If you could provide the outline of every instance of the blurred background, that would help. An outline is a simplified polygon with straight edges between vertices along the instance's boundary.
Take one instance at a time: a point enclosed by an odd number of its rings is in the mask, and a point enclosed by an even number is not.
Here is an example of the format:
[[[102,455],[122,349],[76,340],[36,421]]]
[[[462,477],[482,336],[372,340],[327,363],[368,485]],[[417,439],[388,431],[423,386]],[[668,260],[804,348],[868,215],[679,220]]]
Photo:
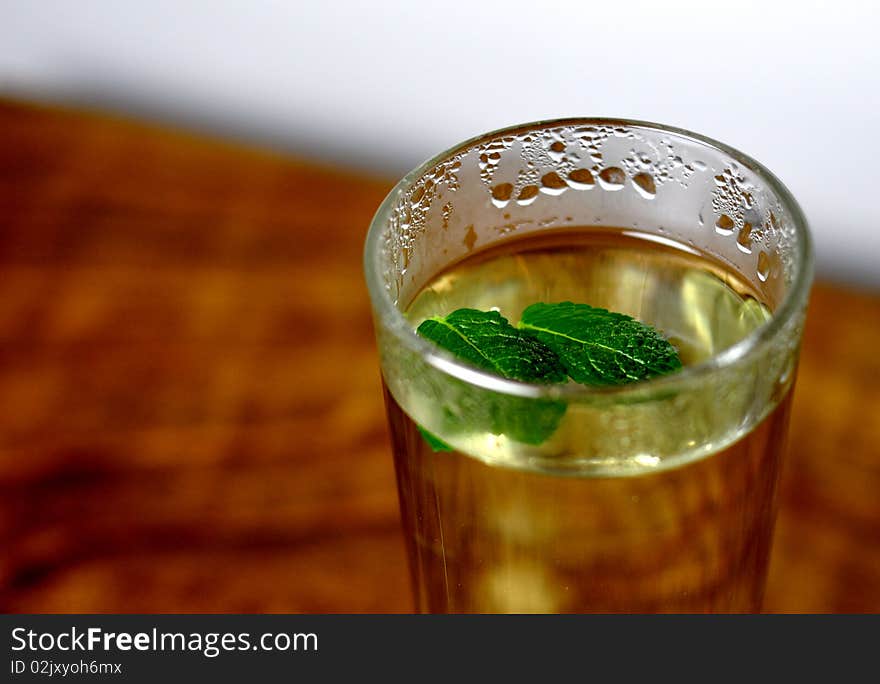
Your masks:
[[[368,301],[361,273],[361,249],[370,218],[395,180],[424,159],[478,133],[525,121],[578,115],[638,118],[691,129],[733,145],[766,164],[791,188],[813,224],[819,272],[807,324],[765,608],[782,612],[880,612],[880,209],[876,200],[880,98],[880,11],[873,2],[562,2],[352,2],[248,1],[8,0],[0,5],[0,610],[7,612],[383,612],[412,610]]]
[[[0,12],[0,84],[6,92],[103,107],[267,144],[321,159],[398,176],[424,159],[478,133],[525,121],[578,115],[628,117],[676,125],[725,141],[767,164],[800,199],[815,229],[821,273],[850,282],[880,286],[880,210],[875,200],[878,131],[880,52],[875,35],[879,10],[868,0],[773,2],[754,0],[710,5],[694,0],[660,3],[650,0],[616,3],[551,0],[538,4],[521,0],[424,4],[398,0],[322,3],[276,0],[199,0],[140,3],[100,0],[43,2],[6,2]]]

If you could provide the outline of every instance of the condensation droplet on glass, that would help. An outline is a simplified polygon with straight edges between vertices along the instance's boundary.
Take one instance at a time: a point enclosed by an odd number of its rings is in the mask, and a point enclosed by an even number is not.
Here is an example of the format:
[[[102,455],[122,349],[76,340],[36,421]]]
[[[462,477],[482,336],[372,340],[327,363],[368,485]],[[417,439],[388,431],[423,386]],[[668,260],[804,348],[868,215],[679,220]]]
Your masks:
[[[618,167],[609,167],[602,170],[599,174],[599,183],[602,188],[609,191],[617,191],[623,189],[626,178],[626,173]]]
[[[495,186],[491,189],[492,201],[495,206],[501,208],[507,205],[513,193],[513,187],[511,183],[502,183]]]
[[[695,169],[702,172],[706,170],[707,169],[707,165],[703,161],[699,160],[694,160],[692,164]]]
[[[477,239],[477,236],[473,225],[469,225],[466,230],[466,233],[464,237],[463,242],[468,251],[472,251]]]
[[[580,190],[591,189],[595,184],[595,180],[590,170],[581,168],[572,170],[568,175],[568,185],[573,188]]]
[[[454,210],[454,205],[450,202],[448,202],[443,205],[442,210],[442,230],[448,230],[450,218]]]
[[[740,230],[736,242],[737,246],[740,251],[746,254],[751,254],[752,250],[752,243],[751,234],[753,226],[750,222],[745,222],[743,226]]]
[[[552,160],[556,161],[560,161],[563,157],[565,152],[565,145],[562,141],[556,140],[550,144],[548,150],[548,154]]]
[[[410,201],[413,207],[417,206],[423,197],[425,193],[425,186],[423,185],[416,186],[411,195]]]
[[[656,194],[656,186],[653,178],[650,174],[642,172],[635,175],[632,179],[633,186],[641,196],[647,199],[653,199]]]
[[[540,191],[550,195],[557,195],[561,194],[567,190],[568,186],[564,180],[554,171],[552,171],[541,177],[541,186]]]
[[[517,197],[516,201],[518,205],[526,206],[532,203],[537,199],[539,192],[538,186],[534,185],[527,185],[522,188]]]
[[[771,263],[770,258],[765,251],[761,251],[758,256],[757,266],[757,270],[756,272],[758,277],[762,282],[766,282],[769,276]]]
[[[716,232],[721,235],[732,235],[736,225],[734,220],[726,214],[721,214],[716,221],[715,228]]]

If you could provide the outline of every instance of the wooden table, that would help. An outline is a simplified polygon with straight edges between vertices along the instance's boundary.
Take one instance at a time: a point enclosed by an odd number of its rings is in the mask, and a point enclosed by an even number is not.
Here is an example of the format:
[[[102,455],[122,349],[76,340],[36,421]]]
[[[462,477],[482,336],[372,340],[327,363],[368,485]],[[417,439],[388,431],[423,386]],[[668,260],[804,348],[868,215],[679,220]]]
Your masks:
[[[391,181],[109,118],[6,101],[0,110],[0,610],[42,612],[342,612],[411,610],[410,597],[367,298],[359,260],[366,227]],[[804,349],[766,606],[769,611],[880,611],[880,298],[819,283],[814,292]]]

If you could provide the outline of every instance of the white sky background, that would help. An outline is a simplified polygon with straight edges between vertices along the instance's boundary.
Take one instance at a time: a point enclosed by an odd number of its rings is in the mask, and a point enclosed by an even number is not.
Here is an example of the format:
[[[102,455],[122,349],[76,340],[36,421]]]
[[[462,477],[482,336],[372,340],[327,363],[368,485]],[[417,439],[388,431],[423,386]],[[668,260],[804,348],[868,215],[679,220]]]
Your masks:
[[[880,286],[880,3],[856,0],[825,2],[613,0],[470,2],[250,0],[127,1],[123,0],[4,0],[0,6],[0,91],[110,107],[186,123],[397,176],[431,155],[477,133],[528,120],[579,115],[630,117],[677,125],[718,138],[761,160],[791,188],[806,210],[814,230],[821,274],[841,280]]]

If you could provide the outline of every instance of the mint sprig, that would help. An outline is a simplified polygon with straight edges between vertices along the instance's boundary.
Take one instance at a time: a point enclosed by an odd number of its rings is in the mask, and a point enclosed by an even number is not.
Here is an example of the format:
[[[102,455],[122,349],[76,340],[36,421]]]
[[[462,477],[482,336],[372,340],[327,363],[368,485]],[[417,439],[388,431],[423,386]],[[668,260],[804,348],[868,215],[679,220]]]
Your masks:
[[[596,386],[619,385],[673,372],[682,367],[676,350],[657,330],[626,315],[572,302],[538,303],[527,307],[518,326],[514,327],[497,311],[459,309],[443,317],[431,317],[420,324],[416,332],[467,363],[505,378],[536,383],[561,383],[570,378],[576,382]],[[532,400],[496,394],[489,405],[477,404],[464,413],[447,412],[447,429],[454,432],[476,426],[527,444],[539,445],[554,433],[566,409],[565,402],[553,400]],[[446,443],[419,426],[420,432],[434,451],[452,450]]]

